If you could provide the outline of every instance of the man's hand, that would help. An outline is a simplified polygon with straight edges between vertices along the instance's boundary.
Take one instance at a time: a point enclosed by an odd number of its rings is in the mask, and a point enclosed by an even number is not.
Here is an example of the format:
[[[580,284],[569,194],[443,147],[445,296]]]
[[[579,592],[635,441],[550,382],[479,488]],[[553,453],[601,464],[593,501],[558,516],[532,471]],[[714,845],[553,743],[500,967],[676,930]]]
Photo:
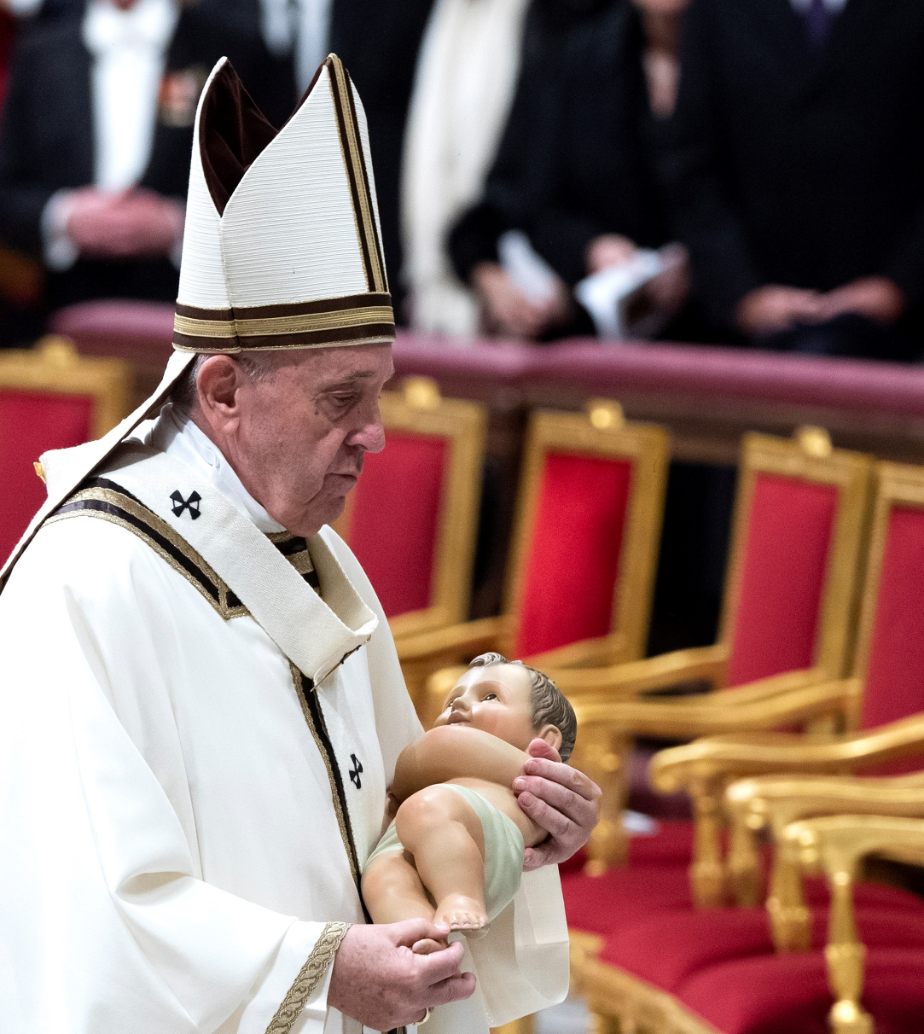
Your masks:
[[[779,285],[768,285],[753,290],[744,296],[737,307],[736,321],[740,329],[750,336],[761,336],[789,329],[798,323],[812,323],[828,318],[823,307],[822,296],[814,291]]]
[[[844,314],[855,313],[885,324],[893,324],[901,316],[906,306],[905,296],[901,290],[893,281],[883,277],[868,277],[853,281],[827,293],[822,298],[822,303],[824,318],[829,319]]]
[[[563,322],[567,318],[569,306],[568,293],[563,282],[558,282],[546,300],[540,301],[527,297],[516,285],[508,273],[499,264],[486,262],[477,264],[472,273],[472,282],[481,305],[484,323],[488,332],[518,338],[535,339],[550,327]]]
[[[605,234],[592,239],[588,245],[586,251],[585,261],[588,274],[594,274],[603,270],[623,265],[628,262],[634,257],[636,250],[636,245],[627,237],[617,234]]]
[[[113,192],[87,187],[74,191],[70,200],[66,228],[69,237],[83,256],[100,258],[122,258],[169,255],[182,233],[184,217],[183,206],[176,201],[146,189],[137,188],[122,192]]]
[[[528,871],[550,864],[556,864],[569,858],[586,843],[599,817],[601,790],[592,780],[579,770],[560,762],[558,753],[543,740],[534,739],[527,748],[530,758],[524,765],[523,774],[514,781],[513,788],[522,809],[530,818],[549,833],[549,838],[534,847],[525,849],[524,869]]]
[[[374,1030],[384,1031],[421,1021],[428,1009],[470,996],[476,987],[473,974],[458,971],[464,949],[461,943],[454,943],[443,949],[427,954],[414,953],[413,945],[421,940],[445,941],[450,932],[448,927],[415,919],[392,924],[351,926],[342,940],[335,959],[328,995],[330,1005]]]

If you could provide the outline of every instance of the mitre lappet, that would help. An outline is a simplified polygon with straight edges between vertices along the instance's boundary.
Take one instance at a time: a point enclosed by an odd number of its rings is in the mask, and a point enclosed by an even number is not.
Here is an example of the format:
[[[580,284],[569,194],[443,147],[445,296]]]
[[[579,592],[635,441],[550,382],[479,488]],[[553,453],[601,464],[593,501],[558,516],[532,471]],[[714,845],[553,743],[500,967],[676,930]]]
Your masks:
[[[281,130],[272,126],[256,105],[226,58],[218,61],[204,86],[197,109],[181,265],[172,344],[174,352],[154,393],[103,438],[71,449],[45,453],[40,460],[46,472],[54,468],[54,487],[0,573],[0,584],[46,517],[147,417],[154,413],[198,354],[389,344],[394,340],[394,320],[385,268],[365,114],[358,94],[339,58],[332,54],[323,62],[298,106]]]

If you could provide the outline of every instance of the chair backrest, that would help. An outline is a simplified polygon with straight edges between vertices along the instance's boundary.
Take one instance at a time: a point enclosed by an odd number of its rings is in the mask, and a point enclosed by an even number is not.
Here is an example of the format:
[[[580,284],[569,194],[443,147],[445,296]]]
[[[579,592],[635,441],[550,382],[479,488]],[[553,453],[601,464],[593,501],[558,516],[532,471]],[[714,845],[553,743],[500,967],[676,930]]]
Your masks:
[[[74,446],[103,434],[129,412],[131,395],[131,368],[121,360],[79,357],[66,340],[44,339],[32,350],[0,350],[0,559],[5,561],[46,495],[33,464],[45,450]]]
[[[513,656],[525,657],[593,637],[614,635],[613,661],[635,659],[645,653],[669,456],[667,431],[658,426],[625,422],[620,406],[608,400],[590,400],[584,412],[537,411],[532,414],[526,436],[504,604],[514,626]]]
[[[400,391],[382,393],[381,408],[387,443],[383,453],[366,455],[362,477],[348,498],[346,509],[336,526],[363,564],[396,634],[427,630],[462,621],[468,616],[483,467],[487,418],[485,406],[476,402],[442,398],[434,381],[423,378],[408,378]]]
[[[924,631],[921,624],[924,613],[924,466],[883,463],[876,466],[876,481],[869,558],[860,617],[854,672],[864,682],[856,723],[860,728],[869,728],[924,711]],[[920,768],[919,760],[909,767]]]
[[[753,433],[743,436],[723,606],[720,639],[728,647],[727,685],[732,686],[791,670],[815,667],[835,678],[846,674],[851,660],[852,636],[868,515],[872,460],[865,455],[832,448],[825,432],[816,428],[802,428],[791,441]]]

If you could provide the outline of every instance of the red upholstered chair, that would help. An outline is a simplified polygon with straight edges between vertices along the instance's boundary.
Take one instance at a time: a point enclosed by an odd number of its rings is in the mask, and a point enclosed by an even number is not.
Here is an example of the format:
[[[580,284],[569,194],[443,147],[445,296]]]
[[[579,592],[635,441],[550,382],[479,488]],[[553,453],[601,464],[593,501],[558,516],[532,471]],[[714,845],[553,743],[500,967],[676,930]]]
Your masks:
[[[742,441],[737,490],[719,637],[714,645],[680,651],[610,668],[551,672],[580,708],[584,749],[604,787],[604,815],[591,840],[589,871],[598,872],[626,860],[627,850],[635,861],[680,862],[688,859],[693,841],[690,823],[665,823],[659,836],[625,840],[621,817],[629,794],[630,753],[635,735],[687,739],[695,735],[739,728],[739,722],[766,722],[762,728],[773,727],[773,699],[793,688],[844,675],[848,667],[868,510],[871,458],[832,447],[823,430],[799,429],[792,441],[749,433]],[[716,903],[722,894],[716,871],[716,843],[704,834],[700,837],[696,894],[702,903]],[[692,682],[709,692],[676,696],[676,689]]]
[[[625,422],[620,407],[607,400],[591,400],[583,414],[542,410],[532,413],[525,441],[502,614],[453,627],[409,643],[422,670],[431,672],[442,665],[466,662],[478,652],[493,650],[543,666],[609,663],[642,655],[647,636],[668,461],[668,437],[661,427]],[[455,679],[454,669],[437,674],[428,688],[428,715],[436,710],[445,693],[444,683]]]
[[[753,901],[758,885],[753,834],[769,824],[783,850],[777,852],[768,901],[769,918],[756,908],[695,913],[665,899],[661,914],[629,918],[618,929],[615,918],[597,959],[583,958],[581,978],[595,1008],[611,1017],[662,1010],[675,1017],[657,1030],[718,1030],[733,1034],[760,1034],[771,1031],[823,1031],[833,995],[838,1004],[830,1013],[831,1031],[847,1034],[874,1030],[859,1010],[864,951],[869,966],[866,1005],[881,1032],[921,1030],[924,1013],[924,989],[911,979],[912,967],[924,965],[924,902],[899,890],[863,883],[854,887],[863,857],[877,854],[920,865],[924,859],[924,661],[917,624],[924,600],[924,469],[883,463],[877,467],[874,517],[853,677],[791,694],[788,717],[791,722],[816,713],[840,712],[852,733],[804,738],[792,733],[716,737],[666,751],[654,760],[654,776],[664,786],[684,785],[711,800],[733,776],[765,772],[794,773],[745,779],[730,786],[727,803],[734,821],[733,881],[743,901]],[[817,884],[805,891],[793,868],[798,861],[822,867],[832,894],[827,951],[823,957],[827,896]],[[878,776],[872,779],[827,775],[847,771]],[[775,957],[773,941],[796,955]],[[881,775],[912,768],[914,775]],[[669,937],[671,953],[662,951]]]
[[[51,338],[43,340],[32,351],[0,350],[0,485],[0,558],[6,559],[46,495],[33,465],[41,453],[49,449],[72,446],[102,435],[129,411],[131,380],[129,367],[120,360],[80,358],[64,340]]]
[[[464,620],[468,614],[483,465],[487,416],[481,403],[442,398],[434,381],[423,378],[408,378],[398,391],[385,392],[380,402],[387,442],[384,452],[366,455],[362,477],[349,496],[344,513],[335,525],[361,561],[380,598],[402,653],[401,643],[406,636],[437,630]]]

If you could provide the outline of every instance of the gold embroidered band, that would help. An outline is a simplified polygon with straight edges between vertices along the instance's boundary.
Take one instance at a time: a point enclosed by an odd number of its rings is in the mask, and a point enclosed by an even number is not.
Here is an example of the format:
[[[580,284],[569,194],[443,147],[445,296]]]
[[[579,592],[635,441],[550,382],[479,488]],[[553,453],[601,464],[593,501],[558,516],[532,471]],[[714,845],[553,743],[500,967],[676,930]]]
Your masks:
[[[379,293],[292,304],[221,310],[206,309],[177,304],[174,322],[173,347],[183,351],[232,351],[272,348],[319,346],[329,344],[391,342],[394,338],[394,317],[388,293]]]
[[[320,984],[351,924],[340,922],[331,922],[326,924],[308,959],[300,971],[266,1030],[266,1034],[289,1034],[305,1005]]]
[[[366,270],[367,283],[370,292],[381,292],[387,290],[381,246],[362,149],[360,131],[349,78],[339,58],[331,54],[326,61],[330,71],[333,97],[348,178],[353,199],[353,209]]]

